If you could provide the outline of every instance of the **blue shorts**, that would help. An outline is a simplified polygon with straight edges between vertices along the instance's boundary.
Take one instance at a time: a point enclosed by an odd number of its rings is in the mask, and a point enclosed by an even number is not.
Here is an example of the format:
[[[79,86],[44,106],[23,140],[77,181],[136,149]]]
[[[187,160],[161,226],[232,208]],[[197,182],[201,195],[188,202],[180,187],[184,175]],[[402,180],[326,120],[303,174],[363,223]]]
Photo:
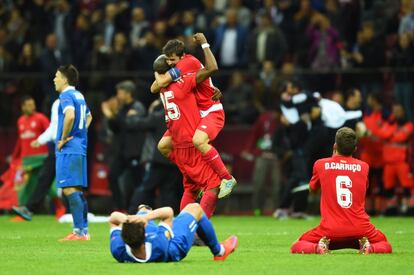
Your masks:
[[[58,188],[73,187],[81,187],[85,188],[88,186],[87,177],[87,160],[85,155],[77,154],[56,154],[56,183]]]
[[[169,257],[169,261],[179,261],[186,257],[193,244],[194,239],[196,231],[198,227],[198,223],[194,217],[190,214],[185,212],[181,212],[173,221],[172,226],[172,230],[174,235],[170,242],[170,245],[168,251]]]

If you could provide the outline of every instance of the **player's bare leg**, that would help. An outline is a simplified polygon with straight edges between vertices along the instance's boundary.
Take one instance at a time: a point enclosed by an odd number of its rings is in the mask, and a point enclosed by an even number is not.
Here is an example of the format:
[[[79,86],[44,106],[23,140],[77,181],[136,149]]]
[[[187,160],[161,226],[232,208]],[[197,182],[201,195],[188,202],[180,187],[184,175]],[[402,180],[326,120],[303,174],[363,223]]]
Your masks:
[[[202,153],[203,158],[220,178],[222,181],[220,187],[220,191],[217,198],[223,198],[230,195],[237,182],[234,177],[231,176],[224,164],[219,154],[215,148],[210,144],[209,145],[210,140],[207,133],[197,129],[193,137],[193,143],[196,148]]]
[[[172,143],[172,137],[170,136],[163,136],[158,143],[158,145],[157,147],[160,153],[165,157],[169,159],[171,153],[173,148]]]

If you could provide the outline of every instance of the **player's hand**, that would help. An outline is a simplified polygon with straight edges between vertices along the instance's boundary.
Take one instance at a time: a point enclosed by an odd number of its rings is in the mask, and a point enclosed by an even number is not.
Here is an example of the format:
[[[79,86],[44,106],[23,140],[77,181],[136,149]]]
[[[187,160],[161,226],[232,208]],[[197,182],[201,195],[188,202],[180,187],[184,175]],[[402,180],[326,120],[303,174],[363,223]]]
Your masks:
[[[127,221],[131,223],[140,223],[140,222],[144,223],[145,227],[147,225],[148,221],[145,216],[129,215],[128,214],[128,218]]]
[[[61,150],[64,146],[67,143],[74,138],[72,137],[74,136],[71,136],[64,139],[65,140],[60,140],[58,143],[58,151],[62,151]]]
[[[35,140],[31,142],[30,145],[32,148],[36,148],[40,147],[40,143],[36,140]]]
[[[217,87],[213,87],[214,91],[214,93],[212,97],[212,101],[216,101],[222,98],[223,96],[222,92]]]
[[[208,42],[207,41],[207,40],[203,33],[197,33],[193,35],[193,40],[197,43],[201,45]]]

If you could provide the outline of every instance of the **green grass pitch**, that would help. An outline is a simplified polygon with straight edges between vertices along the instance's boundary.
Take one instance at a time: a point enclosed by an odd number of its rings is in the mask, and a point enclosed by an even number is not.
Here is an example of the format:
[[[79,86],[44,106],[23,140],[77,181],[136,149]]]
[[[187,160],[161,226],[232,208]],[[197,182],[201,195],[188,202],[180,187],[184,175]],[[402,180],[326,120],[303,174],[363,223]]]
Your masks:
[[[269,217],[239,217],[219,216],[212,218],[219,239],[222,240],[232,233],[239,236],[239,247],[225,262],[214,262],[207,247],[194,247],[183,261],[179,263],[135,264],[118,264],[111,256],[108,249],[109,239],[109,226],[105,224],[90,224],[92,241],[88,242],[59,243],[57,240],[71,231],[70,224],[59,224],[50,216],[36,216],[32,222],[11,223],[8,216],[1,216],[0,221],[0,274],[101,274],[206,274],[313,274],[414,274],[414,218],[373,218],[373,223],[385,233],[393,246],[394,253],[390,255],[358,255],[355,250],[334,251],[331,255],[293,255],[289,253],[290,244],[303,232],[318,224],[319,218],[307,221],[297,220],[277,221]]]

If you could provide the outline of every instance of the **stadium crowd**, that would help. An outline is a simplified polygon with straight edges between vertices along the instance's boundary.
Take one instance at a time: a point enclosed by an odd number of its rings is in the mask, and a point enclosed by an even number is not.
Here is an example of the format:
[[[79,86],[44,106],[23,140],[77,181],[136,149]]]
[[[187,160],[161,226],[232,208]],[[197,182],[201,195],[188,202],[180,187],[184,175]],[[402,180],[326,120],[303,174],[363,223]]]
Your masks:
[[[35,0],[30,1],[1,1],[0,6],[0,105],[4,114],[0,120],[0,127],[12,127],[21,111],[19,101],[25,95],[31,95],[46,114],[56,95],[51,79],[59,65],[73,63],[81,72],[81,89],[90,103],[91,111],[99,122],[92,126],[97,134],[91,134],[92,143],[98,140],[106,145],[105,159],[109,167],[109,183],[116,209],[126,210],[140,202],[142,197],[154,197],[162,179],[154,178],[154,167],[168,171],[177,184],[180,179],[178,171],[156,151],[156,142],[165,127],[159,101],[149,106],[156,98],[150,94],[149,87],[153,80],[152,63],[169,39],[178,38],[186,43],[186,52],[201,58],[202,52],[191,39],[195,32],[205,32],[221,71],[214,78],[214,84],[222,90],[227,125],[253,124],[251,136],[240,156],[254,162],[252,206],[257,214],[263,210],[261,195],[267,182],[266,173],[271,170],[275,218],[306,217],[307,185],[310,179],[312,164],[316,159],[331,155],[335,130],[345,125],[356,129],[361,138],[357,155],[370,165],[371,188],[367,208],[377,213],[392,214],[407,212],[414,206],[411,152],[414,115],[413,110],[412,81],[414,54],[414,0],[364,0],[264,0],[260,1],[224,0],[113,1],[109,0]],[[180,194],[173,186],[180,186],[171,181],[171,186],[161,186],[162,194]],[[174,205],[174,197],[165,197],[166,205]],[[153,180],[148,191],[140,182]],[[331,122],[333,116],[343,123]]]

